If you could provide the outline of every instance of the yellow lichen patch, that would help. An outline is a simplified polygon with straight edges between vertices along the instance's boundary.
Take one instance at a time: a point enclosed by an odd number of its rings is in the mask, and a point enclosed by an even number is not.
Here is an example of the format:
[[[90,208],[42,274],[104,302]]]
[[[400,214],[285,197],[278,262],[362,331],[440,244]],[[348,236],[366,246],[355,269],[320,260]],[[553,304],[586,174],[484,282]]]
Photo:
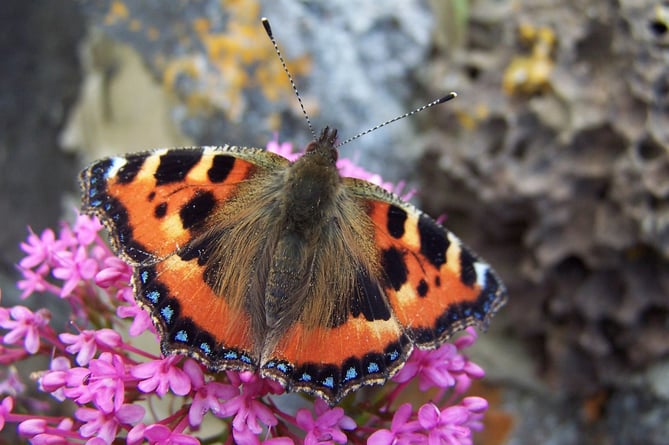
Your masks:
[[[550,77],[554,64],[551,56],[556,40],[555,34],[551,29],[544,27],[538,28],[528,24],[522,24],[519,29],[519,36],[522,41],[531,46],[531,56],[519,56],[513,59],[505,71],[502,85],[505,92],[511,95],[519,93],[524,94],[531,94],[543,91],[549,87]]]
[[[206,53],[202,55],[195,55],[168,62],[163,79],[165,87],[172,89],[180,75],[186,75],[197,80],[198,90],[189,93],[192,97],[187,98],[187,102],[190,106],[201,107],[206,100],[212,105],[223,110],[231,120],[240,120],[245,110],[244,90],[259,89],[268,100],[276,101],[284,94],[290,94],[290,86],[277,60],[272,46],[261,26],[259,17],[260,7],[256,0],[222,0],[222,7],[231,14],[227,29],[223,31],[212,31],[210,21],[204,18],[195,19],[191,24]],[[310,68],[310,61],[308,57],[303,57],[296,60],[286,60],[287,64],[293,75],[298,76],[308,72]]]
[[[128,29],[134,32],[136,32],[140,31],[142,26],[141,22],[137,19],[131,19],[128,25]]]
[[[206,18],[198,18],[194,20],[193,21],[193,27],[195,31],[199,34],[203,34],[209,31],[211,24],[210,20]]]
[[[473,108],[473,112],[456,111],[456,117],[461,126],[466,129],[471,130],[477,127],[480,122],[486,120],[490,114],[490,111],[487,104],[478,104]]]
[[[152,41],[156,41],[159,38],[160,32],[156,27],[151,26],[146,31],[148,39]]]
[[[118,21],[127,19],[129,15],[129,11],[128,8],[124,2],[117,0],[111,2],[109,11],[105,17],[104,21],[106,25],[110,25],[115,23]]]
[[[134,16],[134,4],[120,0],[112,0],[105,18],[105,25],[117,25],[122,22],[137,37],[151,43],[161,39],[176,46],[180,50],[162,52],[154,50],[149,54],[144,54],[162,74],[163,85],[168,92],[177,90],[191,111],[200,112],[212,109],[222,110],[230,120],[239,121],[247,109],[246,92],[251,91],[259,92],[269,101],[276,101],[291,93],[290,86],[274,53],[274,49],[260,22],[260,2],[256,0],[220,0],[220,7],[227,19],[222,28],[207,17],[201,16],[192,19],[167,23],[161,27]],[[310,59],[306,56],[293,60],[287,59],[286,64],[295,77],[302,75],[310,71]],[[191,80],[186,91],[176,85],[180,80]]]

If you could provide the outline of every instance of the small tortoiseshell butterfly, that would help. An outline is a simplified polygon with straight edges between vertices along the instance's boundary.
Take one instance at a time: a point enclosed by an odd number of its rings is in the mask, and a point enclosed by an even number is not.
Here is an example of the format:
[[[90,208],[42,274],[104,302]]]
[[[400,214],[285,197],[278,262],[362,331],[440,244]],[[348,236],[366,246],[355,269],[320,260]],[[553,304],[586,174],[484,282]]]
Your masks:
[[[99,160],[81,173],[84,212],[98,216],[109,230],[114,251],[134,268],[133,283],[137,302],[150,312],[161,337],[163,354],[187,353],[214,370],[249,370],[282,383],[287,390],[313,393],[333,404],[362,385],[383,383],[402,367],[414,346],[423,349],[437,348],[455,332],[473,324],[483,328],[506,299],[506,289],[491,268],[438,223],[402,199],[367,181],[341,177],[337,169],[336,130],[326,128],[295,163],[262,149],[227,146],[158,150]]]

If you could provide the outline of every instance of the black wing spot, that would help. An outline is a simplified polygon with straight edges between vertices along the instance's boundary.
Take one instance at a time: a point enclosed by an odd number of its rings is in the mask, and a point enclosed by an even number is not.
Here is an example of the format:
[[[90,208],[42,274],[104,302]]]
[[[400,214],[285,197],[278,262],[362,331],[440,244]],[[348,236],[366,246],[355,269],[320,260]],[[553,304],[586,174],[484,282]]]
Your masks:
[[[461,265],[460,279],[462,283],[470,287],[471,287],[475,284],[477,276],[474,264],[478,259],[469,251],[466,248],[462,247],[460,253],[460,267]]]
[[[421,252],[428,260],[432,264],[438,269],[442,265],[446,263],[446,252],[450,244],[448,239],[446,230],[439,225],[426,215],[421,215],[419,219],[418,226],[420,241]]]
[[[380,320],[389,320],[391,315],[390,310],[382,295],[381,290],[377,282],[370,277],[366,270],[359,269],[357,273],[354,294],[351,300],[351,312],[354,317],[358,317],[362,313],[367,321]]]
[[[141,153],[139,154],[128,155],[126,158],[126,162],[123,166],[119,168],[117,175],[119,185],[120,184],[124,184],[131,183],[135,178],[141,169],[148,155],[147,153]]]
[[[400,289],[403,284],[407,281],[408,273],[406,263],[404,258],[404,254],[394,247],[388,249],[383,251],[381,261],[382,267],[389,285],[396,291]]]
[[[425,280],[426,279],[421,279],[417,288],[417,290],[419,297],[425,297],[427,294],[429,290],[429,286]]]
[[[405,232],[405,223],[407,219],[407,213],[402,209],[391,204],[388,208],[387,217],[388,219],[387,224],[387,228],[391,236],[397,239],[401,238]]]
[[[203,153],[203,149],[194,149],[190,150],[171,150],[160,156],[160,163],[154,175],[158,186],[171,183],[183,181],[192,168],[199,163]]]
[[[214,156],[212,164],[207,173],[209,180],[214,183],[220,183],[225,181],[229,174],[232,170],[235,162],[235,158],[227,155],[220,154],[215,156]]]
[[[159,219],[161,219],[166,215],[167,211],[167,202],[163,202],[159,204],[154,208],[154,216]]]
[[[212,192],[206,191],[199,191],[180,209],[179,213],[182,223],[183,228],[188,230],[200,227],[210,215],[215,207],[216,201]]]

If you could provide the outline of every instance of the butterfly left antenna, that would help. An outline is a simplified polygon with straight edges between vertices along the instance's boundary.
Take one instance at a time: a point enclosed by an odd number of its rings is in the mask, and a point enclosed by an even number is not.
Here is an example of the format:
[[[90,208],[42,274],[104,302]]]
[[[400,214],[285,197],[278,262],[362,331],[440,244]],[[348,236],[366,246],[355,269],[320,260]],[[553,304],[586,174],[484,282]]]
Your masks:
[[[276,53],[288,78],[299,103],[300,107],[307,122],[307,124],[312,134],[314,140],[317,140],[316,134],[313,127],[309,117],[307,113],[300,95],[292,76],[289,71],[284,59],[279,49],[276,41],[273,35],[269,21],[267,18],[263,17],[261,21],[265,30],[273,45]]]

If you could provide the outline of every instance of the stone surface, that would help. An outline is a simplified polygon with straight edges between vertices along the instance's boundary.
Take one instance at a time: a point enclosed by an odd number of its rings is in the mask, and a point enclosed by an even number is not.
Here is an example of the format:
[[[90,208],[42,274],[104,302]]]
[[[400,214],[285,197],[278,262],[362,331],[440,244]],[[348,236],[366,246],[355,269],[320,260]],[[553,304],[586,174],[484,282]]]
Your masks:
[[[63,199],[65,192],[72,193],[76,187],[76,177],[79,166],[75,158],[62,152],[58,143],[58,136],[64,125],[70,108],[77,97],[81,76],[77,56],[77,46],[84,34],[84,22],[79,10],[74,3],[60,5],[49,1],[28,2],[9,0],[2,4],[0,15],[0,52],[2,59],[0,66],[0,171],[0,280],[6,305],[16,293],[12,285],[17,277],[14,265],[20,257],[18,242],[26,237],[28,225],[38,232],[47,227],[56,227],[63,214]]]

